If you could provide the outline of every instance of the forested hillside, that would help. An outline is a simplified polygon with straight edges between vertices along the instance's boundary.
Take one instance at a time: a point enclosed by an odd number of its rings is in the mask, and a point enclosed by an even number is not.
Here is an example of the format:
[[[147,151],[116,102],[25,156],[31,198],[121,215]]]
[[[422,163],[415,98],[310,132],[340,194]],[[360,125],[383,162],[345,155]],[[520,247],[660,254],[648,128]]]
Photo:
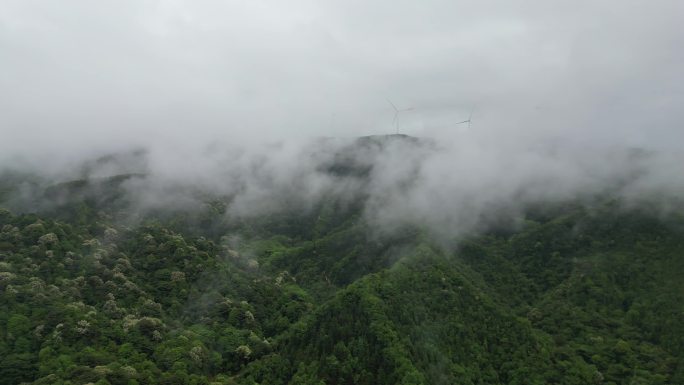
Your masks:
[[[674,209],[665,213],[649,206],[624,204],[608,194],[589,201],[548,202],[524,208],[516,221],[504,221],[446,239],[421,225],[403,225],[390,232],[379,232],[364,218],[364,194],[343,199],[331,193],[304,210],[298,207],[236,219],[226,209],[232,199],[204,193],[201,207],[170,207],[137,212],[122,183],[147,177],[138,173],[41,185],[28,175],[6,174],[1,187],[0,230],[0,384],[384,384],[684,384],[684,215]],[[350,163],[341,152],[334,164],[323,165],[321,171],[362,181],[369,173],[368,165]]]

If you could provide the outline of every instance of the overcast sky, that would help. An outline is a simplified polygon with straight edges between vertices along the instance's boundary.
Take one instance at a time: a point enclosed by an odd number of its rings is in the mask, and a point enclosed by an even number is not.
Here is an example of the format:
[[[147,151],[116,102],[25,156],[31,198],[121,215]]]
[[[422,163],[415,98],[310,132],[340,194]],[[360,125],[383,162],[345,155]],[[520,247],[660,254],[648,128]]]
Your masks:
[[[499,142],[521,142],[538,139],[588,145],[679,147],[684,139],[684,73],[684,2],[679,0],[543,1],[426,1],[141,1],[57,1],[1,0],[0,5],[0,148],[5,156],[30,149],[53,153],[158,142],[176,146],[219,139],[231,143],[265,138],[367,135],[393,133],[391,100],[398,108],[416,108],[401,114],[398,127],[403,134],[438,137],[456,132]],[[473,110],[471,131],[454,123],[466,119]]]

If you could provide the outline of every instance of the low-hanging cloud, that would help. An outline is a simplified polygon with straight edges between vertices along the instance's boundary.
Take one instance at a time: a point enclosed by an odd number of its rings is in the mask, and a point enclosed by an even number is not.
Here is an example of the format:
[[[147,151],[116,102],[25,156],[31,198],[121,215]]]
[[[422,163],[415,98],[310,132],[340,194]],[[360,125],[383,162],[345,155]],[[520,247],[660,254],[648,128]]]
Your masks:
[[[473,229],[488,210],[545,199],[564,199],[603,191],[620,184],[619,195],[632,198],[648,195],[677,198],[682,190],[683,95],[684,31],[679,26],[684,4],[675,0],[647,4],[637,1],[519,1],[331,2],[297,1],[293,2],[133,1],[50,3],[12,0],[0,3],[0,115],[0,167],[23,168],[59,180],[105,176],[119,172],[140,172],[148,176],[126,182],[142,207],[197,202],[185,192],[196,189],[231,197],[231,215],[261,213],[296,204],[307,206],[329,194],[366,199],[366,214],[382,227],[408,220],[441,228]],[[341,177],[324,169],[349,150],[360,166],[372,164],[369,178]],[[352,137],[396,132],[423,138],[420,142],[392,139],[373,151],[353,143]],[[125,160],[82,165],[104,153],[129,153]],[[388,99],[403,111],[396,122]],[[472,116],[469,124],[455,124]]]

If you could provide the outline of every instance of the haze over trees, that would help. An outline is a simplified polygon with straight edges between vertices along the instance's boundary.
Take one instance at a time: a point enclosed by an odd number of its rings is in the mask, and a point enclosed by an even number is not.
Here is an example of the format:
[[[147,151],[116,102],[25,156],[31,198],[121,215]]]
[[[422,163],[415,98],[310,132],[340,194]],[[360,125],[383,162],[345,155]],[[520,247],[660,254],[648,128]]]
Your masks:
[[[2,0],[0,8],[0,384],[66,385],[209,384],[215,385],[452,384],[684,384],[684,150],[683,1],[669,0],[653,2],[504,0],[344,1],[73,1]]]
[[[282,199],[265,211],[257,201],[244,202],[241,194],[175,187],[181,192],[165,204],[142,205],[140,192],[159,182],[141,172],[55,184],[35,176],[6,173],[2,187],[4,208],[0,214],[1,354],[0,383],[73,384],[495,384],[677,383],[684,379],[684,331],[681,327],[684,217],[675,205],[665,212],[661,198],[636,203],[619,194],[629,190],[624,183],[591,198],[537,201],[511,210],[492,201],[498,212],[479,211],[480,221],[453,228],[451,234],[435,226],[449,222],[406,220],[384,228],[383,210],[395,210],[376,201],[374,175],[397,145],[419,160],[437,149],[417,138],[390,137],[362,138],[338,148],[311,168],[335,181],[304,201],[283,186],[271,186],[270,196]],[[413,184],[402,175],[390,184],[398,193],[411,194]],[[100,167],[117,161],[114,155],[92,162]]]

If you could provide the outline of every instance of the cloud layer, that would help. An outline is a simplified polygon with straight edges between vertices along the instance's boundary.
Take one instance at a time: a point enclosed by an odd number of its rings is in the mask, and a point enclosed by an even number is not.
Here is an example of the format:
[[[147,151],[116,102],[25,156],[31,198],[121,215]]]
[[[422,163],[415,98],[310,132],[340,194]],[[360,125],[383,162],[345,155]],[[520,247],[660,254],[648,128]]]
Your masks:
[[[244,1],[75,1],[56,3],[28,0],[10,0],[0,3],[0,168],[26,167],[54,177],[101,176],[128,169],[143,169],[157,184],[142,187],[150,204],[169,198],[169,186],[182,184],[235,195],[234,211],[269,210],[293,196],[310,202],[327,193],[368,194],[368,214],[381,223],[394,223],[403,219],[472,228],[484,212],[507,202],[519,203],[591,193],[630,179],[622,194],[633,197],[644,193],[676,196],[683,190],[682,155],[684,106],[684,30],[680,25],[684,7],[681,1],[519,1],[334,1]],[[372,179],[368,184],[323,174],[317,167],[348,142],[315,138],[343,138],[396,132],[431,139],[431,149],[395,140],[378,154],[355,154],[374,157]],[[84,170],[79,164],[102,153],[146,149],[143,164],[118,164],[111,169]],[[404,111],[393,124],[394,111],[388,100]],[[649,154],[646,158],[633,157],[635,147]],[[456,124],[472,115],[471,124]]]
[[[543,135],[561,136],[565,140],[636,145],[668,145],[681,136],[684,53],[684,31],[679,24],[684,5],[675,0],[645,4],[639,1],[513,1],[438,1],[316,2],[125,1],[48,3],[40,1],[8,0],[0,4],[0,103],[3,139],[2,150],[67,152],[88,147],[169,142],[185,144],[219,140],[238,142],[268,137],[319,136],[350,136],[393,133],[391,99],[399,108],[412,107],[416,110],[400,114],[399,131],[410,135],[441,136],[466,127],[453,125],[474,110],[472,129],[492,140],[527,140]]]

